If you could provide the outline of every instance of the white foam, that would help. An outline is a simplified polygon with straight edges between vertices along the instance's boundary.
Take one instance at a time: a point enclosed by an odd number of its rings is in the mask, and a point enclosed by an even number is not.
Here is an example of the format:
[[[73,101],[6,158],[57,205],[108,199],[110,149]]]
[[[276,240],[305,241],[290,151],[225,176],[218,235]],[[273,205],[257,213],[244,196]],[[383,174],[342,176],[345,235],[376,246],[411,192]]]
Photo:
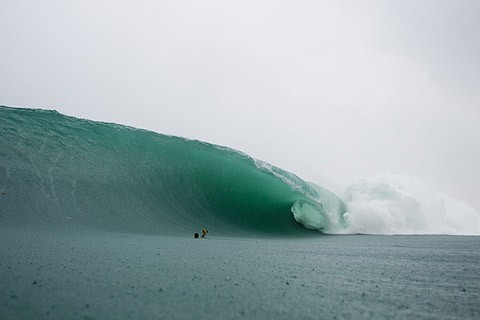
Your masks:
[[[344,216],[347,226],[345,233],[386,234],[447,234],[470,235],[480,235],[480,216],[475,209],[450,197],[439,190],[432,181],[428,181],[412,176],[388,175],[386,176],[377,176],[361,179],[353,183],[346,189],[345,196],[347,211]]]

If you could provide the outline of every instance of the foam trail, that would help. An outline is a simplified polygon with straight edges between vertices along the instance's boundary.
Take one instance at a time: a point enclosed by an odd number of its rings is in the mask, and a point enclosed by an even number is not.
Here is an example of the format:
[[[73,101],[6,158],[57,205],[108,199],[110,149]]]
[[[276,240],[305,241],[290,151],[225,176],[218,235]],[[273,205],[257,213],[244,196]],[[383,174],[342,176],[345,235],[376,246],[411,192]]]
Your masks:
[[[341,233],[386,234],[443,234],[480,235],[480,216],[475,209],[454,199],[440,191],[432,181],[427,181],[413,176],[387,175],[361,179],[351,184],[345,191],[345,200],[347,207],[347,212],[343,215],[347,226]]]

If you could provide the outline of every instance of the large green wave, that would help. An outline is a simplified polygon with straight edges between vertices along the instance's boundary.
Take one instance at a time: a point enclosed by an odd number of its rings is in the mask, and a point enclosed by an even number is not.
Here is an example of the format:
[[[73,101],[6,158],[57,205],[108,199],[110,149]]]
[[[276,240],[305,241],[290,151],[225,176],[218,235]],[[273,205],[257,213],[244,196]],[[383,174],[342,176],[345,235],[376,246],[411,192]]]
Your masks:
[[[303,234],[307,228],[330,232],[342,226],[344,209],[343,201],[327,190],[310,184],[290,173],[231,149],[193,140],[159,134],[120,125],[96,122],[69,117],[54,111],[0,107],[0,191],[5,194],[0,197],[0,221],[3,225],[20,226],[26,225],[50,227],[75,226],[86,226],[113,231],[189,235],[203,226],[217,234],[271,234],[284,235]]]

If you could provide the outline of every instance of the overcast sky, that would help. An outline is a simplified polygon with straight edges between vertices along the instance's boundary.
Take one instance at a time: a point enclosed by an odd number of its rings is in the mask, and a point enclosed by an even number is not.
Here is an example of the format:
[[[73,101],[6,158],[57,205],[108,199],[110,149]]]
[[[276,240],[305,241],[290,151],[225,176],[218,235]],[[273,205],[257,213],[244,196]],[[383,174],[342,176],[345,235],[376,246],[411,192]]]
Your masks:
[[[113,0],[51,1],[0,0],[0,104],[4,105],[54,109],[73,116],[119,123],[232,147],[293,172],[310,181],[343,187],[358,177],[387,173],[408,174],[434,180],[441,190],[480,209],[480,0],[391,1],[308,1],[146,0],[124,1]]]

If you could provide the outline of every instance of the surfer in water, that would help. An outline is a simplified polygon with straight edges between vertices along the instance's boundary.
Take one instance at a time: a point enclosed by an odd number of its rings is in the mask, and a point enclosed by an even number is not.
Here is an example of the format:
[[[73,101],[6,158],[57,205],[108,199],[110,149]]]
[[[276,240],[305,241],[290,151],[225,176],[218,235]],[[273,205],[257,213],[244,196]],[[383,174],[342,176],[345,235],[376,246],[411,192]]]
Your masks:
[[[205,238],[205,237],[208,232],[208,230],[204,228],[203,227],[202,232],[201,238]],[[194,233],[194,238],[197,238],[195,239],[199,238],[199,233]]]

